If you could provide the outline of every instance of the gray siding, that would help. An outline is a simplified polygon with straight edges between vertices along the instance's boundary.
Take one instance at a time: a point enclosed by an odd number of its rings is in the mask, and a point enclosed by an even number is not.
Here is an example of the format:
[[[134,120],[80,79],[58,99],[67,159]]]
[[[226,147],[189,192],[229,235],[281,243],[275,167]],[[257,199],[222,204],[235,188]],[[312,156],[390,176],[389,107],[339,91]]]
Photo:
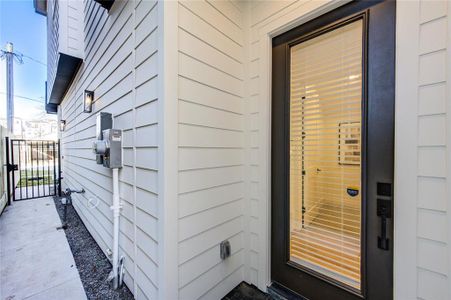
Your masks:
[[[120,171],[120,194],[123,205],[120,227],[120,255],[125,255],[126,283],[138,299],[156,298],[158,289],[158,238],[157,234],[158,222],[158,178],[157,155],[158,151],[157,132],[158,101],[156,88],[158,79],[157,68],[158,4],[154,1],[116,1],[109,13],[93,1],[86,0],[84,4],[85,23],[84,32],[84,61],[61,106],[61,118],[66,120],[66,130],[61,134],[63,162],[63,187],[77,188],[82,187],[86,190],[86,194],[73,196],[74,206],[85,224],[103,251],[112,247],[112,213],[109,207],[112,203],[112,183],[110,170],[96,164],[91,148],[95,137],[96,115],[99,111],[111,112],[114,117],[114,127],[123,130],[124,167]],[[82,97],[85,89],[94,90],[95,100],[92,114],[83,113]]]

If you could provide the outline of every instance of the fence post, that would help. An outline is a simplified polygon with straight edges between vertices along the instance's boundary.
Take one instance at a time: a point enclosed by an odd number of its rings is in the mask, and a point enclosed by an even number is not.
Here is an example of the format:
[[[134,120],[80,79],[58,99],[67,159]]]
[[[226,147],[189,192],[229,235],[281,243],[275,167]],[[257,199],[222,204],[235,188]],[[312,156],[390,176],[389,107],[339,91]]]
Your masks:
[[[11,205],[11,191],[10,172],[10,160],[9,153],[10,153],[9,146],[9,137],[5,137],[5,147],[6,165],[6,170],[7,188],[7,200],[8,198],[7,204],[10,205]]]
[[[60,139],[58,139],[58,196],[60,197],[62,196],[61,185],[61,173],[62,175],[61,166],[61,146]]]

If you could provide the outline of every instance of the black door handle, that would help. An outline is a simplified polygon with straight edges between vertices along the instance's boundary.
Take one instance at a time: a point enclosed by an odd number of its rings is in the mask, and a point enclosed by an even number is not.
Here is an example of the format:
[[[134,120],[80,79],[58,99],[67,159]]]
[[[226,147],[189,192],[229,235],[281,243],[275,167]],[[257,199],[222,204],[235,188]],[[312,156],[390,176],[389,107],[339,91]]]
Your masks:
[[[387,237],[387,218],[391,218],[391,201],[389,200],[381,199],[377,199],[377,214],[380,218],[380,222],[381,226],[380,230],[380,236],[378,236],[378,248],[382,249],[383,250],[389,250],[389,240]]]
[[[6,168],[7,168],[7,172],[16,171],[18,170],[18,165],[16,164],[5,164]]]

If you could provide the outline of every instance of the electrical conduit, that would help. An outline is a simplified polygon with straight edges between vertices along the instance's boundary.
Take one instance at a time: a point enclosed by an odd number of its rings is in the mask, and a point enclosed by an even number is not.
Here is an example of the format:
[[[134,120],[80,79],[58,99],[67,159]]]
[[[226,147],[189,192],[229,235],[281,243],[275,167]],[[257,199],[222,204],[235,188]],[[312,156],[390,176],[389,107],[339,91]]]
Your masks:
[[[119,193],[119,174],[118,176],[119,168],[112,168],[113,175],[113,204],[111,208],[113,212],[113,255],[112,262],[113,268],[112,266],[113,278],[113,288],[116,289],[119,287],[119,281],[118,268],[119,258],[118,254],[119,250],[119,229],[120,211],[121,207]]]

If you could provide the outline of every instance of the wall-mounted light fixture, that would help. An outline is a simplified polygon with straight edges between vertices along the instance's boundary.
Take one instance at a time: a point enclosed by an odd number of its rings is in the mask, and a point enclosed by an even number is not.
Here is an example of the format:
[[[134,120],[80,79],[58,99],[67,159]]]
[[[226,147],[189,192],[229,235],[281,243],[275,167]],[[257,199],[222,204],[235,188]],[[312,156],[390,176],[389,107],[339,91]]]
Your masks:
[[[99,3],[101,6],[109,11],[112,6],[114,2],[114,0],[94,0],[94,1]]]
[[[91,113],[92,111],[92,103],[94,99],[94,93],[93,91],[85,90],[84,93],[84,112],[87,113]]]
[[[61,128],[59,128],[62,133],[65,129],[66,125],[66,121],[64,120],[60,120],[60,125],[59,123],[60,127]]]

